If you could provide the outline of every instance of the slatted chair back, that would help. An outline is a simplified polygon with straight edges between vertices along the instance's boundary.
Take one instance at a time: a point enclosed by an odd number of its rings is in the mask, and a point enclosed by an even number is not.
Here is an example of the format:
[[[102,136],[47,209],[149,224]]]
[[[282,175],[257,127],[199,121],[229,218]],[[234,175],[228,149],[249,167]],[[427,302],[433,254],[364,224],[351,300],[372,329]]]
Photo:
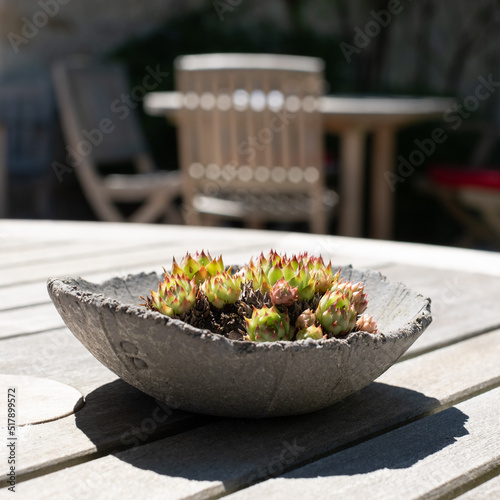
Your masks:
[[[180,152],[184,203],[193,210],[211,212],[210,204],[217,199],[242,202],[232,215],[238,215],[245,219],[292,220],[309,220],[313,231],[325,232],[325,215],[321,199],[324,190],[323,149],[321,119],[318,107],[318,99],[323,93],[323,61],[315,58],[264,54],[209,54],[178,57],[175,63],[177,89],[183,94],[183,108],[180,114]],[[223,204],[214,213],[232,210],[232,206]]]
[[[71,118],[66,119],[68,127],[79,146],[76,151],[76,155],[85,156],[90,161],[104,167],[108,164],[129,161],[149,152],[136,114],[131,111],[139,105],[131,96],[127,83],[127,78],[123,65],[110,63],[105,65],[88,64],[85,60],[76,59],[56,66],[54,71],[56,79],[60,82],[71,109],[66,112],[71,114]]]
[[[84,58],[70,58],[55,64],[53,73],[56,95],[63,129],[67,143],[68,155],[74,167],[87,199],[100,219],[110,221],[152,222],[173,211],[173,201],[180,193],[180,172],[157,171],[150,155],[135,111],[139,104],[128,86],[124,68],[118,64],[93,64]],[[121,203],[141,203],[140,207],[126,218],[116,205]],[[114,170],[125,163],[133,167],[133,174],[112,173],[111,166]]]

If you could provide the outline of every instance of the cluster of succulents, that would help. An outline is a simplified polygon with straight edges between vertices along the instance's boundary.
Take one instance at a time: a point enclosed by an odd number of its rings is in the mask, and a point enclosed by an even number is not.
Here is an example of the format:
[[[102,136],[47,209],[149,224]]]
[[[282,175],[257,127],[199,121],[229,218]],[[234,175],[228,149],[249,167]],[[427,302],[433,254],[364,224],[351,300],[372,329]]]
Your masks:
[[[274,251],[259,256],[237,271],[225,267],[222,257],[212,258],[210,253],[204,251],[192,255],[188,254],[178,263],[174,259],[171,272],[164,271],[164,280],[160,281],[157,292],[152,290],[144,305],[165,315],[178,318],[196,326],[211,325],[230,337],[259,342],[286,341],[311,339],[315,340],[343,336],[353,331],[361,331],[373,334],[379,332],[373,317],[365,314],[368,303],[363,284],[350,282],[340,279],[340,271],[334,272],[331,262],[325,263],[321,256],[317,257],[302,253],[289,258]],[[229,323],[231,331],[224,330],[224,322]]]

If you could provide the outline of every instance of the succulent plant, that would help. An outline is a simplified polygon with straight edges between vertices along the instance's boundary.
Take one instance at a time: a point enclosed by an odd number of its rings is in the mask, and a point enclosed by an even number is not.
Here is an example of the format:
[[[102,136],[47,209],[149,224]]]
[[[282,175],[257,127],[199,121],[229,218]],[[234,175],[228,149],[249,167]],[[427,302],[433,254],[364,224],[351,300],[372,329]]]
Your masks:
[[[216,274],[225,270],[221,255],[218,259],[213,259],[210,254],[203,251],[200,253],[197,252],[191,256],[188,252],[178,265],[174,257],[173,261],[172,274],[185,274],[190,279],[194,278],[197,285],[208,279]]]
[[[341,281],[334,287],[344,293],[346,293],[355,307],[357,314],[362,314],[366,310],[368,303],[367,296],[364,292],[364,285],[361,283],[357,283]]]
[[[268,342],[284,340],[290,340],[291,331],[289,321],[288,314],[282,314],[273,306],[269,308],[265,306],[260,309],[254,308],[253,313],[251,318],[245,318],[247,339],[258,342]]]
[[[241,284],[242,280],[240,276],[231,276],[230,272],[225,271],[223,272],[219,272],[213,276],[210,277],[200,285],[200,290],[204,293],[211,304],[220,310],[224,305],[235,303],[239,298],[241,291]]]
[[[295,327],[299,330],[305,329],[315,324],[316,318],[315,313],[310,309],[308,309],[304,311],[297,317],[297,319],[295,323]]]
[[[365,314],[358,319],[356,323],[357,329],[365,332],[375,334],[373,333],[378,333],[378,328],[373,316],[367,315]]]
[[[318,340],[324,338],[324,334],[323,333],[322,328],[323,327],[319,326],[312,325],[308,327],[298,331],[296,334],[296,340],[304,340],[309,339]]]
[[[375,333],[379,330],[372,316],[363,315],[368,303],[363,284],[340,280],[340,270],[334,272],[330,261],[326,264],[321,256],[317,257],[304,252],[290,257],[272,250],[266,254],[262,253],[235,273],[225,267],[221,256],[213,258],[207,250],[185,255],[179,263],[173,260],[171,273],[167,272],[157,291],[151,291],[151,296],[144,300],[147,307],[169,316],[181,316],[183,320],[195,326],[223,333],[234,339],[246,338],[257,342],[298,339],[317,339],[344,335],[356,328],[360,331]],[[236,305],[231,308],[225,307],[232,304]],[[291,317],[294,325],[289,325]]]
[[[283,278],[282,278],[274,284],[270,293],[271,301],[273,305],[278,305],[291,306],[298,298],[298,288],[292,286]]]
[[[316,311],[316,318],[326,332],[334,336],[348,333],[353,329],[356,324],[356,311],[347,294],[343,293],[337,289],[333,291],[327,291],[320,301]]]
[[[166,316],[181,315],[191,309],[195,302],[197,290],[194,278],[190,280],[183,275],[172,275],[166,274],[164,281],[159,283],[159,287],[157,292],[151,291],[151,302],[153,307]]]
[[[243,282],[251,282],[253,290],[258,290],[264,294],[269,292],[272,290],[272,286],[269,283],[267,276],[261,268],[253,268],[249,266],[245,266],[236,274],[242,277]]]
[[[331,263],[325,266],[323,259],[319,257],[313,257],[306,253],[295,255],[290,258],[272,251],[266,256],[262,253],[255,261],[251,260],[249,264],[240,271],[245,280],[253,282],[253,288],[264,293],[269,292],[276,283],[283,279],[293,288],[297,288],[298,298],[306,301],[311,300],[315,293],[325,293],[338,278],[338,274],[333,274]]]

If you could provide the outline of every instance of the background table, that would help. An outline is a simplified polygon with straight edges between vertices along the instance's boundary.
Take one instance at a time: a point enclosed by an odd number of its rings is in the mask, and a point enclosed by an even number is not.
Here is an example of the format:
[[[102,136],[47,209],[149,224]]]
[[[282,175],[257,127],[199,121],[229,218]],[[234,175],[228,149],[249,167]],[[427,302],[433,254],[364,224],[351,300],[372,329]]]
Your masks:
[[[497,297],[500,286],[500,255],[491,253],[420,245],[302,234],[210,228],[58,222],[0,221],[0,374],[8,374],[19,387],[19,398],[33,414],[42,413],[55,402],[50,398],[38,407],[23,390],[28,376],[46,379],[51,388],[60,383],[78,392],[68,416],[18,429],[17,491],[22,499],[87,498],[215,498],[232,493],[229,498],[452,498],[467,490],[466,499],[498,498],[500,483],[500,314]],[[48,276],[82,276],[92,281],[144,270],[158,270],[189,250],[204,249],[223,254],[227,262],[239,263],[271,247],[291,253],[306,250],[332,258],[335,264],[379,269],[383,274],[432,298],[433,323],[401,360],[367,388],[330,408],[308,415],[257,421],[208,417],[159,408],[153,399],[124,383],[92,357],[66,329],[46,293],[45,283]],[[0,396],[0,438],[5,443],[6,394]],[[6,446],[1,445],[0,463],[6,471]],[[251,374],[240,374],[257,388],[259,381]],[[314,369],[303,375],[315,382]],[[10,494],[3,488],[0,497]]]
[[[382,239],[390,239],[392,235],[393,219],[393,193],[386,178],[386,174],[394,171],[396,156],[396,133],[402,127],[420,121],[442,118],[445,111],[451,109],[454,100],[446,98],[388,97],[347,97],[323,96],[319,102],[325,131],[340,135],[340,214],[339,235],[358,237],[362,235],[364,203],[364,165],[367,134],[374,133],[374,138],[371,159],[370,188],[370,214],[369,227],[371,236]],[[177,112],[183,108],[183,95],[179,92],[153,92],[145,96],[144,107],[150,115],[164,115],[175,124]]]

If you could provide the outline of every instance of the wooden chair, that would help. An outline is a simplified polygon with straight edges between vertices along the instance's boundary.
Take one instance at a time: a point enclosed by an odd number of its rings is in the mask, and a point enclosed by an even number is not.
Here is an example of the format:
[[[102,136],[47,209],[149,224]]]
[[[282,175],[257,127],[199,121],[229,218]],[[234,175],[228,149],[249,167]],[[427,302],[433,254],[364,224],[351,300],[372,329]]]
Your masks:
[[[156,170],[148,150],[134,109],[139,104],[131,99],[124,68],[119,64],[92,65],[77,59],[55,64],[53,74],[57,100],[69,157],[72,161],[86,197],[98,217],[106,221],[154,222],[161,216],[175,215],[178,210],[173,207],[172,202],[181,195],[181,172],[169,172]],[[128,218],[117,208],[116,203],[138,203],[139,207]],[[130,174],[109,173],[110,169],[125,163],[132,164],[134,173]],[[122,100],[123,96],[128,96],[129,100]],[[107,171],[108,175],[100,174]]]
[[[474,132],[479,134],[479,140],[466,165],[442,164],[432,164],[428,167],[432,193],[437,196],[446,208],[459,222],[466,232],[460,243],[468,246],[477,242],[490,242],[496,247],[500,247],[500,168],[496,166],[488,166],[487,160],[500,135],[497,127],[492,123],[477,122],[462,126],[461,132],[467,133]]]
[[[326,189],[323,162],[323,136],[318,101],[323,92],[323,61],[315,58],[264,54],[209,54],[183,56],[175,59],[176,86],[183,96],[183,108],[179,114],[179,137],[185,218],[188,223],[199,224],[204,214],[216,218],[225,217],[242,219],[248,226],[257,227],[268,221],[308,221],[312,232],[325,234],[328,230],[328,218],[332,208],[337,202],[337,194]]]

